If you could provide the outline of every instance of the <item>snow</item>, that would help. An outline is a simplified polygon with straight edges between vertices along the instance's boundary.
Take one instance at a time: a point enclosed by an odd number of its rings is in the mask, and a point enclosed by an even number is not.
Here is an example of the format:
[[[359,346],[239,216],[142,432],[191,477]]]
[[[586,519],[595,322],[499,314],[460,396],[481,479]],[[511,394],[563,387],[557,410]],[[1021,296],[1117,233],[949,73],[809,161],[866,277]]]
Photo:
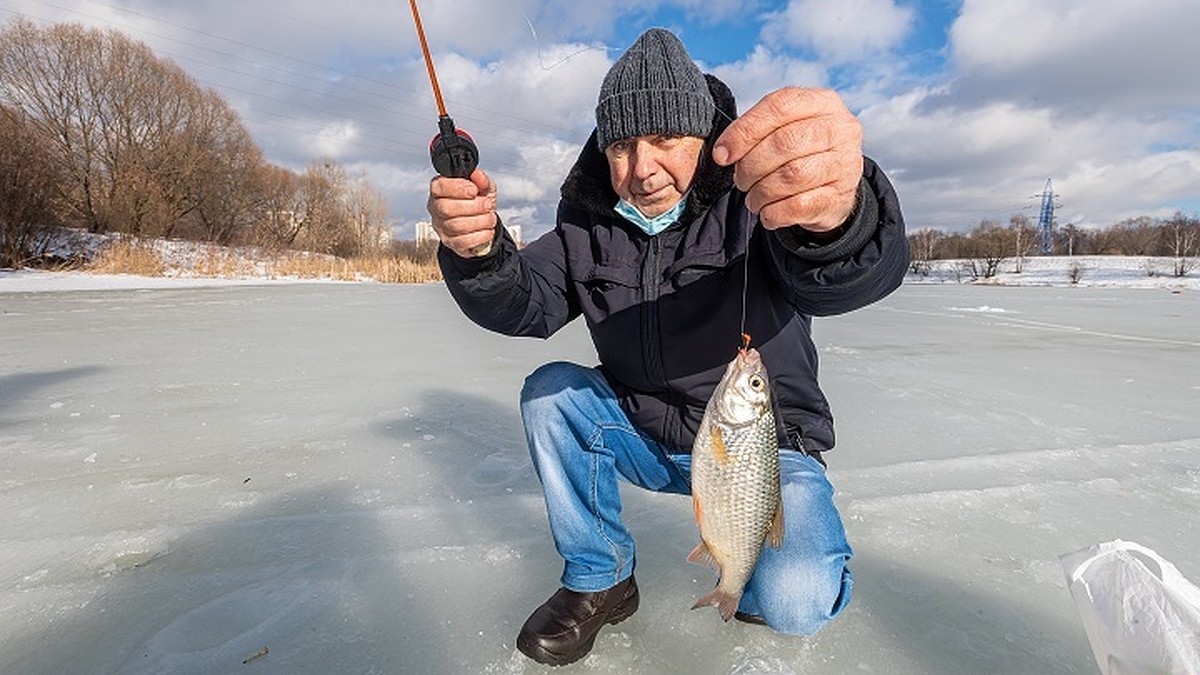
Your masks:
[[[1028,286],[1062,286],[1189,289],[1200,290],[1200,259],[1145,256],[1032,256],[1020,258],[1011,257],[1001,261],[995,278],[974,280],[964,267],[970,267],[970,260],[939,260],[930,262],[929,274],[924,276],[910,275],[909,283],[981,283],[993,285]],[[1173,276],[1178,265],[1189,273],[1181,277]],[[983,261],[975,261],[975,267],[982,273]]]
[[[639,613],[603,631],[591,656],[553,672],[516,653],[514,636],[529,612],[555,590],[561,567],[548,533],[539,486],[528,461],[515,400],[525,374],[552,358],[595,362],[584,328],[575,324],[546,342],[486,334],[463,318],[442,286],[119,279],[84,275],[0,274],[0,580],[0,673],[889,673],[1096,673],[1096,669],[1059,565],[1058,555],[1116,537],[1146,544],[1200,581],[1200,544],[1193,518],[1200,504],[1200,291],[1159,278],[1160,288],[977,285],[910,283],[882,303],[845,316],[815,320],[823,380],[838,420],[839,448],[829,455],[830,474],[856,555],[854,601],[843,615],[814,638],[794,638],[687,608],[716,581],[709,570],[684,562],[697,537],[688,499],[627,489],[625,516],[638,541]]]

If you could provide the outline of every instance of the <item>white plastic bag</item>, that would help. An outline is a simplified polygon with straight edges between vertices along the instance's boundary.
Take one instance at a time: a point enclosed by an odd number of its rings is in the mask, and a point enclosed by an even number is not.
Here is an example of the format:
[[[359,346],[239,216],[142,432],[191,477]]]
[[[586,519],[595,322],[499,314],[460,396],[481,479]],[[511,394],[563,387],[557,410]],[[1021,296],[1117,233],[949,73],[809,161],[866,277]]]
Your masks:
[[[1071,594],[1079,611],[1097,663],[1103,675],[1200,675],[1200,589],[1185,578],[1176,567],[1149,548],[1132,542],[1114,540],[1060,556]]]

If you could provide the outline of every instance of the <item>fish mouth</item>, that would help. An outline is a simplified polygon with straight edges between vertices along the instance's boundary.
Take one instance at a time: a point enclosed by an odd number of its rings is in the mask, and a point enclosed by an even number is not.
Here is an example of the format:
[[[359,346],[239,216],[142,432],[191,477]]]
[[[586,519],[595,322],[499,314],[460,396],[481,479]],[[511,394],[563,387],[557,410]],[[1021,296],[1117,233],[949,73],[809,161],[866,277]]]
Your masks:
[[[742,366],[753,366],[761,363],[761,357],[758,351],[752,347],[740,348],[737,357],[737,359]]]

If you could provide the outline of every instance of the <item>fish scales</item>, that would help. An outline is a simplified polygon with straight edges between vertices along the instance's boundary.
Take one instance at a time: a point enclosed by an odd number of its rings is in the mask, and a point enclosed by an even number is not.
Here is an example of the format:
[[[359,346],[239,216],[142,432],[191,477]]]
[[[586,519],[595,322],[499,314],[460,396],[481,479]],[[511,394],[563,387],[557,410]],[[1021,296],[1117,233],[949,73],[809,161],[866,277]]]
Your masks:
[[[723,619],[728,620],[734,615],[745,585],[752,573],[765,540],[777,547],[782,541],[782,512],[780,492],[778,445],[767,372],[756,349],[743,349],[731,362],[709,401],[693,448],[692,485],[694,504],[702,541],[689,557],[690,561],[715,566],[720,576],[717,587],[693,606],[716,605]]]

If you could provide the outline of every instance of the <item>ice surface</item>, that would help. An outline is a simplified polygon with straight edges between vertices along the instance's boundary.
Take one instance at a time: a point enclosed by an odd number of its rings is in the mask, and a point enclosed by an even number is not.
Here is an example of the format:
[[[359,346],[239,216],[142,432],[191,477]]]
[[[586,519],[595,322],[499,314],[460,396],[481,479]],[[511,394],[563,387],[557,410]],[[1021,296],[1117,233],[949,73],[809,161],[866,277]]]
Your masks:
[[[515,651],[513,638],[528,613],[555,590],[561,567],[548,534],[539,486],[527,459],[515,400],[525,374],[548,359],[595,360],[584,331],[575,325],[546,342],[491,336],[463,319],[440,285],[275,284],[13,293],[0,284],[0,634],[0,673],[549,673]],[[625,515],[637,538],[642,608],[632,619],[603,631],[591,656],[554,673],[779,673],[834,674],[1095,673],[1094,664],[1058,564],[1057,555],[1100,541],[1123,537],[1155,548],[1195,581],[1200,571],[1200,292],[1114,288],[1010,288],[908,284],[883,303],[850,315],[816,320],[823,379],[837,416],[840,447],[827,458],[856,555],[854,600],[846,613],[815,638],[792,638],[687,608],[716,581],[710,571],[684,562],[697,538],[688,499],[627,489]],[[243,665],[264,645],[270,653]]]

